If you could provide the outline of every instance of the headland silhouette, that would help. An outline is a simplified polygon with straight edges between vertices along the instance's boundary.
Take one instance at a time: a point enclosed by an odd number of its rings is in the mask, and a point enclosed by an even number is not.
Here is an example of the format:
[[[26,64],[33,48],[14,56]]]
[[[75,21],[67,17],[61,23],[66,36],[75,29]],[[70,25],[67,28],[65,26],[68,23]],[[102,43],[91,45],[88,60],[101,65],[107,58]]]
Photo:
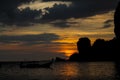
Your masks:
[[[70,56],[69,61],[111,61],[120,62],[120,61],[119,57],[120,59],[119,53],[120,55],[120,2],[119,2],[116,8],[114,15],[114,29],[115,37],[113,39],[109,40],[105,41],[107,40],[101,39],[97,39],[93,44],[92,46],[91,43],[91,42],[89,38],[87,37],[83,37],[78,40],[77,45],[78,53],[75,53]]]

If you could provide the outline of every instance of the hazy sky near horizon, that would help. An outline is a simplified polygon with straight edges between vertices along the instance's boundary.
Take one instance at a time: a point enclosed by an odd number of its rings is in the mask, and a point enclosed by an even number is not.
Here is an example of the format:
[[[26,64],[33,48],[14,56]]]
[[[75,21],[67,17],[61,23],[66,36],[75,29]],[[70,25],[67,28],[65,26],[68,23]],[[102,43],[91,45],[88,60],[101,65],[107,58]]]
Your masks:
[[[113,22],[114,18],[114,11],[119,0],[0,0],[0,60],[43,60],[52,58],[57,57],[61,57],[66,58],[68,57],[75,52],[77,52],[76,43],[80,37],[87,37],[90,39],[92,44],[96,39],[101,38],[107,40],[109,40],[115,37],[114,32],[114,26]]]

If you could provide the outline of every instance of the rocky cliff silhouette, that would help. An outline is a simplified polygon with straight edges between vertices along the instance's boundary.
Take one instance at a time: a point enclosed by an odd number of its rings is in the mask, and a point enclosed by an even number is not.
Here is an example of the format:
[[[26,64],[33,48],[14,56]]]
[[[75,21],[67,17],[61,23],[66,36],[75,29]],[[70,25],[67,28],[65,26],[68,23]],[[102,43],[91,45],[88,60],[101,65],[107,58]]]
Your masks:
[[[85,37],[79,39],[77,43],[77,45],[78,53],[76,53],[70,56],[69,60],[72,61],[111,61],[120,62],[120,61],[119,57],[120,59],[119,53],[120,55],[120,2],[119,2],[115,10],[114,17],[114,30],[115,36],[112,40],[106,41],[103,39],[98,39],[93,43],[95,44],[91,45],[91,42],[89,38]]]
[[[116,8],[114,16],[114,23],[115,27],[114,28],[114,32],[116,36],[116,38],[120,38],[120,2],[119,2],[117,7]]]

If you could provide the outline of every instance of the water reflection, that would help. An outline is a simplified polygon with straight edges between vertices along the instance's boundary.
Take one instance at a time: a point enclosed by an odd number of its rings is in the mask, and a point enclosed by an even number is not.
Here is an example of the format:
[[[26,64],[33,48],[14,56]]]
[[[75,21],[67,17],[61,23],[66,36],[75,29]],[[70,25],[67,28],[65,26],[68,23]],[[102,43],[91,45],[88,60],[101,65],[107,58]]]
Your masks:
[[[94,63],[88,64],[88,72],[90,77],[99,78],[114,78],[115,74],[115,70],[114,63],[107,63],[99,62],[98,64]]]
[[[69,62],[57,62],[59,63],[54,63],[52,66],[53,69],[51,70],[52,69],[37,68],[33,69],[29,69],[25,68],[26,69],[20,69],[19,67],[15,66],[14,66],[7,67],[7,64],[5,68],[4,65],[1,69],[0,67],[0,80],[119,80],[119,79],[114,77],[116,77],[116,71],[115,73],[116,69],[114,68],[116,68],[114,63],[110,62],[95,62],[85,63]]]
[[[90,75],[91,76],[97,76],[95,77],[104,76],[113,76],[115,72],[114,73],[115,68],[113,63],[106,63],[108,64],[101,62],[103,63],[99,62],[99,64],[93,63],[89,63],[88,66],[89,71]]]
[[[93,63],[66,63],[68,64],[64,63],[59,64],[59,71],[57,68],[55,73],[61,76],[59,79],[62,80],[76,80],[80,79],[87,80],[85,79],[90,80],[92,79],[93,80],[99,79],[102,80],[107,80],[105,79],[111,80],[115,79],[115,70],[114,63],[112,63],[106,62],[108,63],[102,62],[98,62],[100,63],[95,62]]]
[[[61,63],[59,71],[56,71],[57,73],[63,76],[68,77],[73,77],[78,75],[79,74],[78,69],[78,64],[76,63],[69,63],[67,64],[63,63],[63,66]]]
[[[120,80],[120,62],[118,61],[119,62],[115,62],[116,75],[116,79],[119,80]]]

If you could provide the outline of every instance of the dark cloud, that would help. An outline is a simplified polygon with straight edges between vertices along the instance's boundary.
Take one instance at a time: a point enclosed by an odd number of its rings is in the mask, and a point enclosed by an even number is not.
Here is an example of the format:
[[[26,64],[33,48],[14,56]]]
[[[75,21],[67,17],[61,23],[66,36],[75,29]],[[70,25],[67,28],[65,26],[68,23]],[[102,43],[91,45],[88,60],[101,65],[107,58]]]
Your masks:
[[[0,21],[5,25],[13,25],[22,26],[23,25],[24,26],[33,25],[31,24],[38,21],[38,17],[40,19],[41,14],[42,16],[42,11],[40,10],[31,10],[30,8],[26,8],[22,10],[17,9],[12,13],[9,15],[9,12],[8,14],[4,13],[3,15],[1,12],[0,17]]]
[[[19,5],[24,3],[28,3],[34,0],[0,0],[0,12],[7,13],[8,11],[8,14],[13,13],[11,12],[15,12],[14,11]]]
[[[111,27],[114,20],[106,20],[104,23],[104,24],[103,28],[107,28]]]
[[[66,14],[66,12],[70,12],[71,8],[69,7],[65,4],[54,4],[53,7],[50,8],[48,7],[44,9],[49,12],[45,14],[42,19],[49,19],[53,20],[58,19],[65,19],[70,18],[71,13],[67,14],[69,13]],[[74,14],[73,13],[73,15],[74,15]]]
[[[46,14],[46,16],[45,14],[43,18],[46,19],[61,19],[76,18],[81,18],[91,16],[98,14],[101,14],[109,11],[114,10],[118,2],[118,0],[113,0],[115,1],[111,0],[91,0],[93,1],[89,0],[78,0],[80,1],[76,0],[78,1],[74,0],[52,0],[55,1],[71,1],[72,3],[72,5],[68,7],[67,5],[63,4],[56,4],[51,8],[46,8],[46,9],[49,13]],[[50,0],[42,0],[45,1],[52,1]]]
[[[103,28],[107,28],[111,27],[111,24],[105,24]]]
[[[59,25],[64,28],[64,27],[68,27],[69,26],[68,24],[64,24],[65,20],[71,18],[83,18],[91,16],[98,14],[101,14],[109,11],[114,10],[117,4],[118,0],[91,0],[93,1],[89,0],[41,0],[45,2],[48,1],[68,1],[73,3],[69,6],[68,6],[65,4],[54,4],[54,6],[50,8],[50,7],[45,8],[44,10],[46,10],[46,14],[44,15],[43,16],[41,8],[40,10],[31,10],[30,8],[26,8],[22,10],[19,10],[18,7],[19,6],[22,4],[28,3],[28,4],[32,1],[36,1],[34,0],[0,0],[0,24],[5,25],[11,25],[24,26],[28,26],[32,25],[36,23],[46,23],[57,20],[64,20],[64,22],[54,23],[55,25]],[[64,25],[61,25],[62,24]]]
[[[55,26],[55,27],[62,28],[67,28],[71,26],[72,24],[76,24],[78,22],[71,22],[64,20],[59,20],[57,21],[51,22],[49,23]]]
[[[32,10],[28,7],[26,8],[21,11],[19,10],[15,12],[17,13],[13,16],[15,16],[15,20],[17,20],[16,24],[18,21],[18,23],[23,22],[21,24],[25,23],[23,24],[29,23],[33,23],[31,22],[35,23],[33,22],[38,20],[36,19],[39,19],[42,14],[42,11],[40,10]],[[14,22],[15,22],[15,21],[14,20]],[[19,23],[19,25],[20,25],[20,24]]]
[[[31,35],[25,35],[17,36],[13,36],[1,35],[0,38],[0,43],[21,43],[30,45],[35,44],[47,43],[51,43],[52,41],[57,40],[60,38],[58,35],[51,33],[43,33],[45,34]]]
[[[22,10],[19,10],[18,7],[19,5],[32,2],[32,1],[36,1],[34,0],[0,0],[0,23],[2,23],[4,25],[19,25],[17,26],[21,25],[25,25],[24,26],[29,24],[34,23],[34,21],[38,20],[35,18],[41,16],[42,12],[41,10],[31,10],[30,8],[26,8]]]
[[[108,24],[114,21],[115,20],[110,20],[112,19],[106,21],[103,23]]]

